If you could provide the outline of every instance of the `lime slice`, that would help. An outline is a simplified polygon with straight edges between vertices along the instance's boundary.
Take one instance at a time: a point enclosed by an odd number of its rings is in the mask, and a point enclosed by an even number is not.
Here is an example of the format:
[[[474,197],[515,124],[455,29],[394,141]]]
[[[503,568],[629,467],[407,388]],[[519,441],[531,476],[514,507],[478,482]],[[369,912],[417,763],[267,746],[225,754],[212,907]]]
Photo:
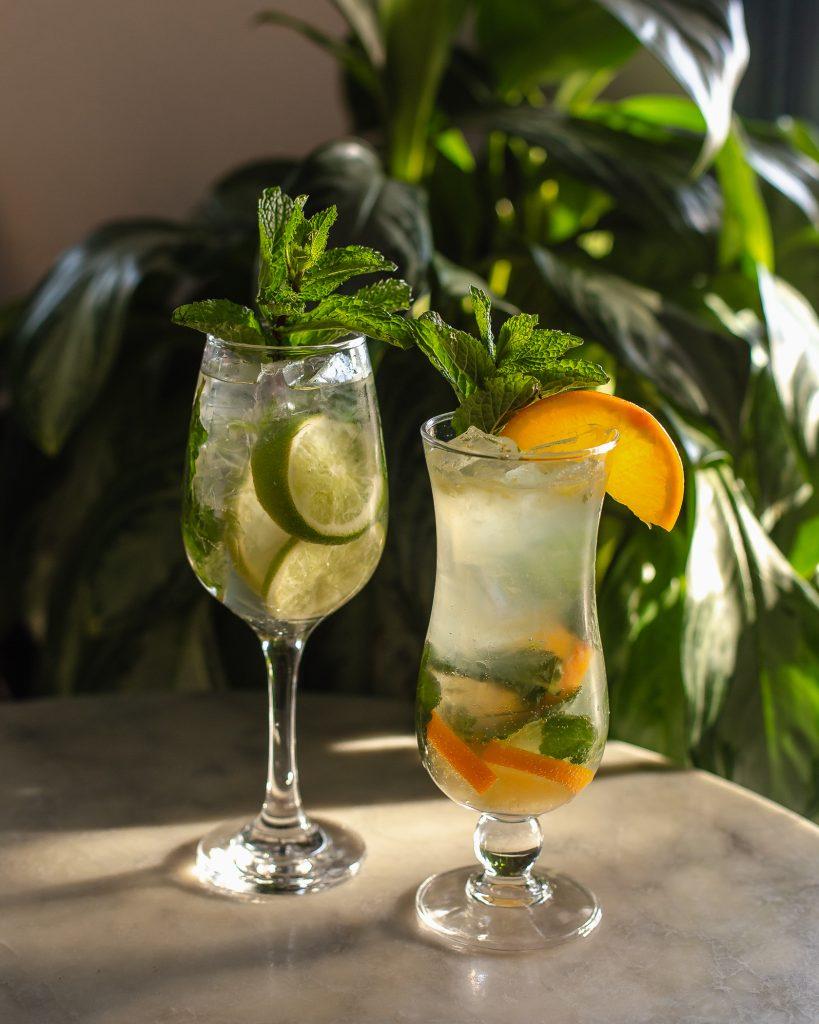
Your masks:
[[[285,531],[300,539],[320,544],[342,544],[362,534],[374,520],[382,500],[382,468],[375,464],[373,451],[361,429],[354,424],[321,414],[306,417],[272,421],[262,430],[251,455],[252,474],[258,499],[264,509]]]
[[[366,584],[377,565],[384,545],[385,531],[381,523],[375,523],[361,536],[343,545],[329,545],[293,540],[280,551],[270,566],[265,582],[266,604],[272,617],[281,621],[311,620],[328,615],[345,603]]]
[[[232,507],[228,535],[228,543],[237,572],[257,593],[262,593],[264,581],[273,560],[290,538],[264,510],[257,499],[252,477],[249,471],[239,489]]]

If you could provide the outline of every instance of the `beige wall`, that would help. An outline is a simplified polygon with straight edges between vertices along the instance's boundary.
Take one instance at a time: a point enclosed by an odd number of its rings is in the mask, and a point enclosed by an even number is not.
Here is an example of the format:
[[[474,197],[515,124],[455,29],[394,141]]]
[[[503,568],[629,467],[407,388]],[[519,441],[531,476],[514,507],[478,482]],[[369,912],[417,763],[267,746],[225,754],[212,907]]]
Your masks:
[[[209,183],[223,172],[255,157],[304,152],[347,128],[331,58],[288,30],[250,25],[251,15],[266,6],[265,0],[0,0],[0,298],[28,289],[58,253],[102,221],[127,215],[183,215],[199,198]],[[309,18],[332,30],[339,21],[327,0],[272,0],[267,4]]]

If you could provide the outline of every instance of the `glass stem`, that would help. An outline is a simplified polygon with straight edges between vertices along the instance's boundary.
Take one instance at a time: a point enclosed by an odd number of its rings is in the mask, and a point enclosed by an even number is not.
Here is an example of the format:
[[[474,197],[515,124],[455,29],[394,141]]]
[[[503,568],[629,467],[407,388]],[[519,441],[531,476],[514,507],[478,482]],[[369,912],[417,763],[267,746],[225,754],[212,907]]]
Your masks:
[[[282,637],[262,637],[261,641],[267,672],[269,707],[269,732],[268,767],[265,798],[257,823],[261,828],[278,834],[304,832],[312,827],[303,809],[299,789],[296,759],[295,704],[298,669],[307,637],[307,631]]]
[[[474,832],[474,847],[476,855],[485,870],[470,877],[467,890],[471,897],[487,905],[511,907],[530,906],[541,903],[550,897],[549,885],[534,875],[533,868],[542,848],[542,833],[538,819],[534,817],[509,820],[496,818],[488,814],[482,814]]]

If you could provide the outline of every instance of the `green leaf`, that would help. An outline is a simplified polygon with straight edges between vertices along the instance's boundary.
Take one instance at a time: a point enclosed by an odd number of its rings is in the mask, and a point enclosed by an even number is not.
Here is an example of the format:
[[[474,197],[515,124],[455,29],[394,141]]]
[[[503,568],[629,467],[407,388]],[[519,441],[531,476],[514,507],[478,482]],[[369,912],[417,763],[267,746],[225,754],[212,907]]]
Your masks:
[[[320,147],[304,161],[292,186],[310,194],[310,209],[318,209],[333,204],[338,207],[338,219],[332,235],[337,242],[367,245],[382,253],[399,267],[400,274],[416,290],[422,288],[432,253],[432,241],[425,196],[419,189],[387,177],[376,151],[360,140],[346,139]]]
[[[594,725],[587,716],[575,715],[559,715],[546,719],[542,726],[542,737],[539,750],[542,755],[565,760],[581,765],[588,759],[598,737]]]
[[[758,176],[788,199],[801,211],[814,227],[819,228],[819,160],[814,159],[786,144],[753,131],[745,140],[747,160]]]
[[[724,465],[697,469],[695,527],[686,573],[686,614],[683,639],[683,670],[691,711],[690,738],[697,763],[766,794],[804,814],[816,814],[819,807],[816,767],[819,756],[819,598],[814,590],[797,576],[751,512],[730,469]]]
[[[358,301],[367,303],[387,311],[398,312],[409,308],[412,298],[410,286],[405,281],[395,278],[386,278],[358,289],[354,295]]]
[[[748,62],[749,50],[741,0],[676,0],[658,5],[655,0],[596,0],[599,4],[625,25],[648,51],[666,67],[701,110],[708,127],[707,135],[697,164],[697,171],[703,170],[721,148],[730,130],[734,95]]]
[[[469,293],[472,300],[474,314],[480,337],[494,362],[496,356],[495,343],[491,319],[491,299],[487,292],[470,284]]]
[[[377,0],[330,0],[344,18],[353,34],[359,42],[373,67],[377,68],[383,65],[385,56],[383,39],[378,18]]]
[[[608,13],[591,0],[482,0],[477,6],[477,34],[483,52],[487,57],[500,90],[516,89],[525,92],[541,84],[561,81],[568,76],[618,67],[638,48],[633,35]]]
[[[695,180],[691,178],[688,148],[639,137],[626,130],[616,130],[603,123],[566,115],[550,109],[521,106],[487,113],[478,120],[487,128],[522,138],[531,145],[543,148],[548,155],[549,166],[563,167],[585,183],[594,185],[616,199],[621,209],[649,229],[662,222],[665,230],[703,234],[714,232],[719,227],[719,193],[713,180],[708,175]]]
[[[317,261],[326,250],[330,231],[337,218],[337,208],[332,205],[320,211],[307,219],[307,235],[313,262]]]
[[[500,366],[497,371],[499,375],[506,377],[514,377],[520,374],[533,378],[537,381],[539,397],[548,397],[565,391],[588,388],[596,388],[607,383],[610,378],[599,365],[583,360],[556,359],[533,352],[528,356],[523,356],[520,360]]]
[[[819,321],[815,312],[801,294],[784,281],[760,269],[759,284],[767,328],[772,374],[782,406],[808,468],[812,468],[814,481],[819,485],[819,353]]]
[[[288,235],[292,233],[297,204],[277,186],[270,189],[265,189],[258,201],[259,253],[260,262],[258,285],[259,301],[265,301],[268,295],[273,295],[285,286],[287,279],[287,258],[286,250]]]
[[[425,645],[419,673],[416,701],[417,716],[421,725],[425,727],[431,718],[432,712],[441,701],[441,686],[436,676],[431,672],[427,666],[430,655],[429,645]]]
[[[250,344],[266,344],[267,339],[254,312],[248,308],[226,300],[205,300],[177,307],[172,316],[172,321],[178,325],[188,327],[227,341]]]
[[[768,215],[759,190],[755,172],[746,158],[745,143],[739,126],[734,126],[716,158],[716,170],[722,189],[724,201],[723,223],[719,247],[720,262],[723,267],[728,267],[738,260],[747,258],[749,262],[749,272],[753,273],[753,264],[759,264],[771,270],[773,266],[773,243]]]
[[[391,175],[399,180],[414,183],[421,181],[426,160],[428,132],[438,87],[449,57],[452,38],[467,9],[467,0],[389,0],[380,7],[386,47],[385,77],[388,108],[389,140],[389,166]]]
[[[305,345],[328,340],[350,333],[359,334],[403,348],[409,348],[414,344],[415,338],[411,321],[378,306],[358,300],[356,296],[333,295],[323,300],[313,308],[290,322],[276,327],[282,334],[293,336],[294,343]],[[326,335],[321,338],[314,337],[323,331]],[[306,332],[310,332],[311,336],[307,337]]]
[[[576,315],[588,335],[610,348],[631,370],[647,378],[673,403],[686,411],[714,422],[728,439],[738,440],[740,419],[749,376],[750,354],[747,345],[735,338],[712,329],[703,322],[663,299],[658,293],[635,285],[622,278],[567,264],[543,248],[531,248],[533,265],[540,278],[548,283],[560,301]]]
[[[508,373],[490,378],[483,387],[470,393],[462,402],[452,419],[452,426],[457,434],[463,433],[470,425],[475,426],[488,433],[498,433],[513,414],[530,403],[538,396],[539,390],[537,381],[533,377],[518,373]]]
[[[332,249],[322,254],[314,265],[306,273],[299,291],[301,297],[308,300],[322,299],[348,280],[359,275],[385,271],[394,271],[397,266],[375,250],[362,246],[351,246]]]
[[[416,320],[409,322],[417,345],[452,386],[460,402],[483,384],[494,371],[494,365],[488,352],[476,338],[445,323],[437,313],[427,312]]]
[[[497,360],[500,365],[507,361],[515,362],[515,354],[520,355],[529,348],[533,332],[538,325],[538,315],[521,313],[509,317],[501,327],[498,338],[497,347]]]
[[[56,454],[100,395],[118,354],[136,290],[152,275],[173,272],[185,256],[190,259],[199,247],[188,230],[165,221],[139,220],[112,224],[92,234],[86,241],[65,253],[36,289],[18,319],[10,341],[12,398],[17,414],[34,442],[47,454]]]
[[[510,364],[524,368],[524,364],[541,365],[544,360],[553,360],[562,356],[568,351],[584,344],[583,339],[575,335],[552,329],[539,329],[534,327],[531,331],[525,330],[521,331],[513,330],[507,334],[502,349],[499,342],[498,366]]]
[[[626,520],[619,531],[626,530],[598,588],[597,602],[610,692],[612,736],[656,750],[682,763],[688,759],[686,694],[683,686],[680,647],[685,589],[684,574],[689,541],[684,520],[669,534],[646,530]],[[623,522],[604,514],[603,530]]]
[[[372,64],[357,48],[322,31],[309,22],[280,11],[271,10],[257,13],[254,18],[258,24],[269,24],[288,28],[297,32],[313,43],[332,55],[342,67],[370,92],[376,95],[380,92],[380,81]]]

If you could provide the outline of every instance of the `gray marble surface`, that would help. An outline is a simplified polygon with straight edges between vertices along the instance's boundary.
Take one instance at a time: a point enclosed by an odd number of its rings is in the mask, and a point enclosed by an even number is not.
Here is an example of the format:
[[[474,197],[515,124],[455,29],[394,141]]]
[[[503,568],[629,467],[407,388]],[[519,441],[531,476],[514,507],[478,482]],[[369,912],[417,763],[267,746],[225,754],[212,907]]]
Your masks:
[[[335,890],[307,897],[284,897],[262,904],[236,902],[199,890],[190,873],[195,839],[214,821],[255,811],[264,767],[264,708],[262,695],[85,699],[0,706],[0,1023],[5,1024],[407,1024],[812,1024],[819,1020],[819,828],[751,794],[703,773],[677,771],[640,749],[612,742],[598,779],[577,801],[544,819],[544,863],[575,875],[596,890],[604,909],[603,923],[590,938],[546,953],[518,957],[470,956],[445,950],[417,931],[411,906],[415,887],[427,874],[471,861],[473,816],[440,796],[417,762],[408,707],[381,701],[307,697],[301,706],[303,787],[311,808],[362,831],[369,847],[362,875]]]

